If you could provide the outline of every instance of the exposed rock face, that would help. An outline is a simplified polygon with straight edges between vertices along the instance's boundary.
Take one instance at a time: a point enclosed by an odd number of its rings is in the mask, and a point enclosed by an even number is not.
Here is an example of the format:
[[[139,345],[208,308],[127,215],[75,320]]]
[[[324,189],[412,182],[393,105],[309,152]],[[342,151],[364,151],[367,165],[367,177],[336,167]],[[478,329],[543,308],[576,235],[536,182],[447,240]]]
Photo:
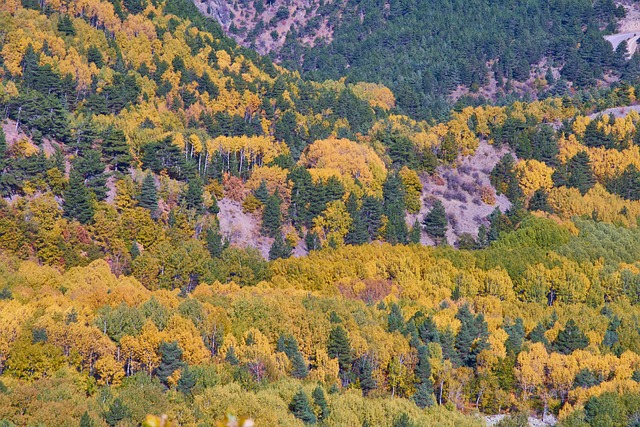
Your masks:
[[[225,0],[194,0],[194,3],[199,10],[205,15],[215,19],[226,29],[228,29],[228,27],[231,23],[231,16],[229,6]]]
[[[263,55],[274,51],[278,57],[279,50],[286,44],[288,34],[295,35],[294,39],[298,43],[311,46],[322,40],[331,41],[333,27],[339,18],[341,2],[330,0],[240,0],[236,2],[221,0],[193,0],[195,4],[203,14],[216,20],[220,23],[227,34],[235,39],[238,43],[256,50]]]

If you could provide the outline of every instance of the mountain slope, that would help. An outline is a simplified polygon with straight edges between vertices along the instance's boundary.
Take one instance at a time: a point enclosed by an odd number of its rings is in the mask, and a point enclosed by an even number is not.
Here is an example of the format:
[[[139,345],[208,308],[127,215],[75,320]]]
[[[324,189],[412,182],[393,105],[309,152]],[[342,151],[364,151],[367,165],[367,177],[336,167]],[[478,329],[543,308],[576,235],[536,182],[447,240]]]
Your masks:
[[[228,19],[222,21],[228,33],[243,44],[264,51],[271,51],[274,58],[293,69],[298,69],[310,78],[322,79],[346,76],[352,81],[367,81],[383,83],[393,89],[404,112],[424,119],[447,111],[447,96],[460,86],[474,90],[489,84],[494,77],[499,88],[491,96],[503,96],[511,91],[511,81],[533,83],[530,73],[542,80],[561,69],[564,82],[557,86],[550,80],[544,89],[562,93],[566,88],[566,80],[578,87],[590,87],[608,71],[623,72],[624,64],[602,37],[601,28],[615,29],[615,23],[624,13],[624,8],[615,6],[614,1],[565,1],[552,3],[534,0],[525,2],[438,1],[427,4],[415,0],[367,1],[292,2],[256,0],[240,2],[228,8]],[[225,6],[214,0],[202,3],[201,10],[216,11]],[[537,95],[538,90],[527,88],[529,92]]]

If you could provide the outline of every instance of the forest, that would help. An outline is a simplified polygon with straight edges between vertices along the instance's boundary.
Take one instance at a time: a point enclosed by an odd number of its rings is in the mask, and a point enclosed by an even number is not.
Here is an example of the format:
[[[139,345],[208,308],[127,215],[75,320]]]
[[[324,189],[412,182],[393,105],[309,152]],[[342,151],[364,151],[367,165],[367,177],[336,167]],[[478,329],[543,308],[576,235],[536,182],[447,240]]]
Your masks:
[[[448,115],[451,103],[449,95],[461,87],[470,89],[471,95],[496,81],[498,102],[507,103],[512,100],[514,83],[530,81],[544,82],[535,95],[541,98],[566,94],[570,86],[574,89],[592,87],[606,75],[637,75],[638,56],[630,64],[624,60],[627,47],[625,42],[615,50],[601,36],[615,31],[617,21],[625,15],[625,9],[611,0],[550,2],[537,0],[489,2],[477,0],[432,1],[427,8],[418,0],[352,0],[320,3],[315,12],[330,24],[332,31],[329,37],[317,36],[312,46],[302,41],[317,28],[317,19],[311,19],[306,23],[290,30],[282,47],[271,54],[289,68],[299,70],[306,76],[317,79],[337,79],[345,75],[348,81],[370,81],[385,84],[396,94],[401,111],[415,118],[441,120]]]
[[[640,83],[631,77],[611,85],[533,101],[515,101],[505,105],[457,106],[438,122],[402,114],[401,93],[379,83],[305,79],[227,38],[216,23],[201,16],[190,1],[8,0],[0,6],[0,426],[157,426],[160,415],[180,426],[233,425],[233,416],[250,419],[258,426],[483,426],[485,415],[505,414],[500,426],[523,425],[523,417],[553,415],[563,427],[637,426],[640,414],[640,116],[635,107]],[[501,156],[486,172],[489,185],[472,184],[468,206],[490,206],[490,215],[477,218],[472,232],[459,232],[449,201],[462,198],[454,184],[442,197],[427,193],[427,186],[453,171],[466,177],[463,160],[476,155],[482,146]],[[265,250],[240,243],[222,227],[231,204],[257,224],[254,239],[269,243]]]

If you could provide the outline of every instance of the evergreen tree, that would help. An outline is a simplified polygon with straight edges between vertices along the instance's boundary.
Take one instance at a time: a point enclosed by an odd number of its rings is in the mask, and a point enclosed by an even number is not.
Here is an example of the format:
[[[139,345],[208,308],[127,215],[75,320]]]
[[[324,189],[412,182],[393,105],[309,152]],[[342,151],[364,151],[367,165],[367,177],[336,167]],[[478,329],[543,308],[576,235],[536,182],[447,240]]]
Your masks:
[[[92,45],[88,48],[87,53],[87,62],[90,63],[94,63],[97,68],[99,69],[103,67],[104,65],[104,61],[102,53],[99,48],[94,45]]]
[[[417,387],[416,392],[413,396],[412,399],[418,407],[423,408],[430,407],[435,404],[435,400],[433,394],[433,386],[431,381],[421,383]]]
[[[431,375],[431,365],[429,359],[429,349],[424,345],[418,348],[418,362],[415,369],[415,375],[418,383],[422,383],[430,381]]]
[[[225,238],[222,235],[217,229],[209,228],[206,234],[206,242],[207,248],[212,258],[220,258],[224,250],[229,247],[230,242]]]
[[[120,398],[116,398],[110,406],[108,410],[103,414],[105,421],[109,426],[114,427],[121,421],[130,416],[130,411],[128,407],[122,402]]]
[[[532,212],[537,210],[551,213],[552,209],[548,202],[548,196],[547,192],[543,189],[537,189],[534,193],[530,199],[528,207]]]
[[[139,206],[140,206],[152,212],[152,216],[158,209],[158,196],[154,178],[152,171],[147,171],[147,174],[144,179],[142,184],[141,191],[139,198]]]
[[[323,421],[327,419],[330,415],[330,411],[327,403],[324,391],[321,386],[317,386],[312,393],[312,397],[315,404],[319,408],[318,419],[319,421]]]
[[[68,36],[77,34],[75,29],[72,21],[68,15],[61,15],[63,16],[59,19],[57,27],[58,31]]]
[[[446,330],[439,335],[442,350],[443,358],[446,360],[450,360],[454,366],[459,366],[461,362],[455,347],[456,342],[456,338],[451,329],[447,328]]]
[[[456,317],[461,323],[461,327],[455,339],[455,348],[466,366],[474,367],[476,363],[476,358],[479,353],[488,347],[488,328],[486,323],[482,314],[475,316],[470,312],[468,305],[464,304],[458,311]]]
[[[619,341],[618,329],[621,324],[620,320],[615,316],[611,320],[608,326],[603,339],[602,345],[609,348],[613,348]]]
[[[274,241],[269,251],[269,260],[275,260],[281,258],[289,258],[292,254],[292,248],[288,242],[282,237],[281,233],[277,233],[275,237]]]
[[[570,319],[566,324],[564,329],[559,332],[554,344],[554,350],[562,354],[567,355],[578,349],[585,349],[589,344],[589,339],[580,329],[573,319]]]
[[[233,346],[231,346],[227,351],[226,355],[225,356],[225,361],[230,364],[230,365],[235,366],[239,364],[239,360],[235,354],[235,350]]]
[[[543,323],[538,323],[530,333],[529,338],[533,344],[534,343],[539,342],[544,344],[547,348],[549,345],[549,343],[545,335],[546,329]]]
[[[351,344],[346,330],[342,326],[338,326],[331,330],[329,337],[327,351],[330,358],[337,358],[338,360],[340,372],[343,377],[350,371],[352,362],[351,349]]]
[[[308,231],[305,237],[305,244],[308,251],[318,250],[321,249],[321,244],[320,240],[318,236],[315,232],[311,231]]]
[[[94,211],[93,204],[89,192],[85,186],[81,175],[72,169],[70,174],[69,183],[63,194],[64,202],[64,216],[70,219],[76,219],[83,224],[89,223],[93,219]]]
[[[525,335],[525,331],[523,321],[519,316],[513,324],[506,324],[504,327],[505,332],[508,334],[508,338],[505,343],[506,348],[507,352],[513,354],[517,356],[520,353]]]
[[[269,197],[269,193],[266,185],[266,181],[263,179],[260,183],[259,187],[253,193],[256,198],[257,199],[264,205],[266,204]]]
[[[421,234],[422,228],[420,223],[418,219],[416,219],[409,233],[409,242],[415,244],[420,244],[421,238]]]
[[[184,198],[186,205],[188,209],[193,209],[199,214],[203,214],[205,210],[204,205],[203,192],[203,188],[201,178],[195,177],[188,180],[186,193],[184,194]]]
[[[383,199],[384,213],[387,217],[387,222],[385,230],[385,240],[392,244],[407,244],[408,231],[405,219],[406,204],[405,200],[404,187],[398,173],[389,173],[383,187]]]
[[[401,331],[404,327],[404,318],[402,314],[401,310],[398,304],[392,303],[390,306],[390,311],[388,317],[388,332]]]
[[[426,344],[430,342],[438,342],[440,341],[439,337],[439,333],[433,319],[429,315],[425,320],[418,328],[418,332],[421,340]]]
[[[161,361],[159,365],[156,369],[156,374],[157,376],[163,384],[167,385],[168,378],[177,370],[183,366],[182,357],[182,351],[176,342],[166,343],[168,342],[162,342],[159,347],[159,350],[161,354]]]
[[[370,240],[376,239],[382,224],[382,216],[383,212],[381,200],[372,196],[364,196],[362,202],[360,212],[366,227]]]
[[[95,425],[94,421],[93,420],[88,413],[88,412],[85,411],[82,415],[81,419],[80,420],[80,427],[94,427]]]
[[[84,184],[95,196],[97,200],[104,200],[107,194],[106,179],[104,171],[104,165],[101,160],[100,153],[95,150],[85,150],[82,156],[77,158],[73,163],[73,168],[84,178]]]
[[[369,356],[364,356],[361,360],[358,378],[359,378],[361,390],[362,390],[363,396],[368,396],[370,392],[376,388],[376,382],[373,376],[373,364]]]
[[[291,362],[292,366],[292,375],[294,378],[303,379],[308,375],[308,367],[301,352],[300,352],[297,341],[292,335],[287,336],[281,335],[278,341],[278,351],[281,351],[285,353]]]
[[[108,164],[112,166],[114,171],[123,172],[131,165],[132,157],[126,139],[124,132],[111,128],[106,133],[103,139],[102,147],[102,152]]]
[[[306,424],[315,424],[317,420],[315,415],[312,410],[307,396],[301,388],[294,396],[289,406],[290,412],[297,418],[301,420]]]
[[[281,204],[281,199],[277,191],[274,194],[268,197],[267,201],[264,208],[262,220],[262,227],[261,232],[265,235],[271,237],[276,237],[280,234],[280,230],[282,225],[282,216],[280,208]]]
[[[134,240],[132,243],[129,251],[132,258],[132,260],[134,260],[140,255],[140,251],[138,245],[138,243]]]
[[[595,185],[596,181],[591,167],[591,163],[588,155],[585,151],[580,151],[568,161],[567,166],[569,176],[566,183],[567,186],[577,188],[583,195]]]
[[[181,371],[181,375],[178,381],[177,386],[178,391],[182,392],[183,394],[187,395],[191,394],[191,390],[192,390],[196,383],[196,376],[194,372],[190,369],[188,365],[185,364]]]
[[[436,200],[430,212],[426,214],[422,222],[426,233],[439,243],[445,237],[447,229],[447,221],[446,212],[444,206],[440,200]]]

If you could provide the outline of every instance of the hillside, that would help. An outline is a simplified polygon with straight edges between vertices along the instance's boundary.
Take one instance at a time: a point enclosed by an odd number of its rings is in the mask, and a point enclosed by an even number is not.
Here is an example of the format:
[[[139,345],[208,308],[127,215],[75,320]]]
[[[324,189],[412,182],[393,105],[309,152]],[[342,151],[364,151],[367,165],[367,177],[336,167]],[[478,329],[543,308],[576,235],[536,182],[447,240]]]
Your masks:
[[[0,2],[0,426],[139,426],[150,415],[165,415],[178,426],[214,425],[229,413],[252,419],[257,426],[482,426],[486,415],[517,425],[529,417],[555,419],[564,427],[632,426],[640,410],[640,117],[637,102],[640,85],[632,80],[567,96],[502,105],[458,106],[437,122],[404,115],[392,90],[381,84],[343,79],[309,81],[227,38],[218,24],[205,18],[191,1],[24,0]]]
[[[231,6],[216,0],[196,2],[204,13],[220,18],[218,11],[224,10],[224,18],[220,20],[227,33],[242,44],[263,53],[270,52],[274,59],[312,79],[337,79],[345,75],[351,82],[366,81],[385,84],[396,93],[401,110],[415,118],[441,118],[447,115],[450,104],[465,94],[463,102],[501,101],[520,96],[538,98],[566,93],[570,89],[585,89],[635,72],[636,65],[627,67],[624,58],[626,52],[615,52],[602,35],[615,32],[618,20],[624,16],[626,9],[610,0],[549,2],[543,1],[516,2],[436,1],[426,7],[419,1],[393,0],[385,3],[377,0],[357,1],[241,1]]]

